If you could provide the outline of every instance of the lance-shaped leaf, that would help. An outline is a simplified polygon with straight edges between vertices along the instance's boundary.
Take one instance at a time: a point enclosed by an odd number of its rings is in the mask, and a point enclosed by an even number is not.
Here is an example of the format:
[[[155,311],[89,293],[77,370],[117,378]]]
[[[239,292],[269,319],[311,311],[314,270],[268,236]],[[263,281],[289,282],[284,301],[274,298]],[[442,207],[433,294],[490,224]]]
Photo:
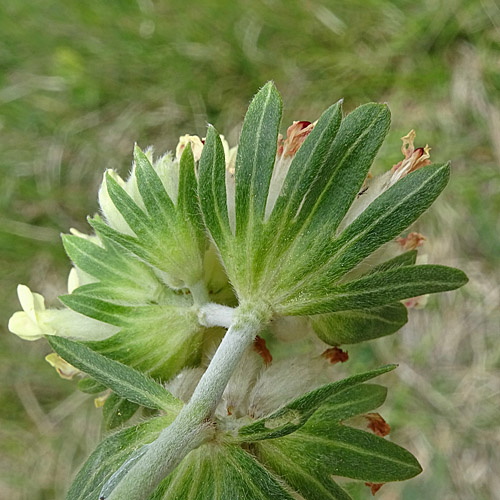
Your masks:
[[[239,142],[236,160],[235,173],[236,188],[235,193],[236,225],[236,236],[246,236],[253,237],[254,227],[263,221],[271,178],[276,157],[278,133],[281,118],[282,104],[281,98],[273,83],[269,81],[256,95],[253,99],[246,114]]]
[[[113,297],[117,300],[125,301],[130,303],[137,302],[144,302],[157,299],[164,286],[148,266],[124,252],[117,244],[102,236],[103,247],[87,239],[74,235],[62,235],[63,244],[68,255],[77,267],[95,278],[98,284],[91,284],[95,289],[103,287],[102,294],[109,293],[108,297]]]
[[[209,126],[205,143],[199,163],[199,197],[205,223],[213,239],[221,252],[225,250],[226,246],[233,236],[231,232],[228,213],[226,189],[226,171],[224,151],[220,137],[214,127]]]
[[[350,496],[331,479],[330,474],[326,471],[322,461],[317,459],[313,460],[309,455],[304,454],[300,448],[286,447],[281,439],[264,440],[254,444],[259,459],[278,474],[307,500],[349,500]],[[375,409],[384,402],[387,392],[386,388],[378,385],[370,384],[361,384],[345,390],[337,394],[320,407],[312,416],[306,425],[313,426],[315,421],[322,421],[326,420],[338,422]]]
[[[306,467],[315,464],[315,470],[318,475],[335,475],[369,482],[380,483],[405,480],[419,474],[422,470],[418,462],[411,453],[397,445],[373,434],[344,426],[327,419],[323,420],[315,419],[297,431],[284,437],[266,442],[262,442],[258,445],[266,453],[272,457],[274,463],[284,454],[291,458],[293,462],[303,463]]]
[[[244,426],[239,429],[238,438],[240,441],[251,442],[266,439],[273,439],[294,432],[305,424],[315,411],[324,403],[335,395],[345,390],[392,370],[397,367],[394,365],[387,365],[378,369],[352,376],[345,379],[322,386],[296,399],[268,416],[258,420],[251,424]]]
[[[282,227],[297,226],[297,224],[290,224],[296,216],[311,185],[320,172],[327,168],[333,141],[341,123],[342,115],[341,100],[339,102],[329,107],[321,116],[313,129],[292,159],[288,172],[269,219],[269,227],[281,226]],[[278,240],[278,234],[274,234]]]
[[[139,408],[138,404],[130,401],[115,394],[116,393],[111,393],[107,398],[103,408],[103,425],[106,430],[110,430],[122,425],[131,418],[136,413]]]
[[[342,122],[339,130],[329,149],[327,160],[311,185],[298,215],[298,219],[303,221],[303,230],[311,232],[318,228],[328,227],[328,231],[334,231],[338,226],[357,195],[368,173],[370,167],[389,129],[390,123],[390,113],[386,104],[369,103],[359,107],[349,114]]]
[[[450,172],[449,163],[440,165],[432,165],[416,170],[399,181],[373,201],[334,241],[332,251],[334,257],[320,267],[327,271],[328,279],[334,279],[344,274],[382,245],[396,237],[418,218],[432,203],[448,183]]]
[[[163,482],[155,493],[151,496],[150,500],[162,500],[179,499],[186,500],[227,500],[231,499],[260,500],[291,500],[294,498],[283,488],[281,480],[274,476],[247,452],[237,446],[215,442],[203,445],[190,453],[181,463]]]
[[[67,495],[67,500],[81,500],[98,499],[103,486],[110,478],[131,456],[145,445],[155,440],[161,431],[173,421],[173,414],[168,416],[155,418],[135,426],[124,429],[112,435],[99,444],[77,475]]]
[[[107,387],[111,388],[117,394],[123,398],[146,407],[165,410],[177,413],[182,406],[181,402],[160,385],[145,375],[125,365],[102,356],[83,344],[59,337],[52,336],[47,339],[54,351],[69,363],[79,369]]]
[[[169,175],[157,161],[154,166],[145,154],[136,146],[134,154],[135,166],[131,179],[136,181],[136,192],[130,194],[109,173],[106,178],[106,189],[112,202],[135,235],[123,234],[105,224],[99,219],[92,220],[91,224],[102,234],[153,268],[163,281],[175,288],[189,287],[201,281],[203,276],[203,260],[206,243],[197,197],[197,183],[191,147],[186,147],[180,160],[178,185],[176,185],[175,200],[170,197],[167,191],[165,175]],[[176,167],[172,159],[170,169]]]
[[[314,330],[320,339],[331,345],[352,344],[374,339],[382,337],[393,333],[400,329],[407,322],[408,318],[407,310],[405,306],[399,302],[375,308],[363,309],[318,315],[311,317],[311,322]]]
[[[330,312],[369,309],[386,305],[401,300],[425,294],[452,290],[463,286],[468,280],[465,274],[457,269],[439,265],[422,265],[418,266],[407,266],[372,274],[351,282],[330,287],[327,291],[318,292],[307,289],[297,297],[296,302],[291,301],[280,309],[281,313],[291,315],[318,314]]]

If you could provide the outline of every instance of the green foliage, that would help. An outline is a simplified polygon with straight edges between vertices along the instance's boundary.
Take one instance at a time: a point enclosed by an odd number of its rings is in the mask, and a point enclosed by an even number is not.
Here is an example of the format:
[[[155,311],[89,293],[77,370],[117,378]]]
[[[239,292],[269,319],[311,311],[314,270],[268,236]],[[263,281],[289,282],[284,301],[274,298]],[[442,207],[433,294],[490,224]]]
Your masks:
[[[314,330],[320,339],[330,345],[351,344],[382,337],[393,333],[399,330],[408,321],[408,315],[406,307],[399,302],[379,307],[344,311],[314,316],[311,319]]]
[[[279,409],[270,415],[258,420],[251,424],[241,427],[238,434],[242,440],[250,442],[277,438],[295,432],[303,426],[320,406],[328,401],[335,401],[335,395],[352,387],[354,387],[366,381],[395,369],[397,365],[388,365],[378,369],[349,377],[345,379],[322,386],[310,392],[303,395]]]
[[[124,429],[113,434],[100,443],[81,469],[74,481],[67,495],[67,500],[84,500],[97,499],[104,485],[110,478],[129,458],[146,444],[154,440],[158,435],[173,419],[173,415],[154,418],[135,426]]]
[[[138,404],[116,395],[115,393],[111,393],[107,398],[103,408],[103,425],[106,430],[111,430],[122,425],[131,418],[136,413],[139,408]]]
[[[245,119],[236,162],[234,211],[235,227],[231,229],[231,210],[224,185],[232,180],[226,178],[222,146],[214,129],[210,128],[200,163],[200,192],[201,206],[207,226],[219,248],[229,278],[241,302],[263,305],[282,315],[305,315],[376,307],[417,295],[453,289],[465,283],[465,276],[457,271],[434,268],[416,267],[410,271],[394,275],[381,273],[361,284],[380,288],[381,280],[406,279],[404,286],[393,286],[375,299],[375,290],[368,301],[369,290],[364,296],[351,293],[358,287],[358,282],[335,284],[347,273],[381,246],[402,232],[426,210],[446,185],[449,175],[449,165],[427,166],[409,174],[383,192],[339,235],[336,230],[359,192],[374,158],[388,130],[390,118],[387,106],[372,104],[361,106],[340,122],[340,109],[338,105],[328,109],[319,120],[318,129],[307,137],[287,172],[283,185],[273,185],[272,171],[284,168],[275,160],[277,128],[280,118],[281,100],[270,82],[254,98]],[[277,203],[269,209],[269,191],[279,190]],[[263,122],[268,112],[269,119],[266,141],[262,141]],[[403,324],[401,312],[393,327]],[[435,278],[425,278],[435,271]],[[304,162],[299,173],[299,160]],[[259,170],[255,165],[260,157]]]
[[[118,395],[130,401],[147,407],[177,413],[183,404],[163,387],[142,373],[120,363],[107,358],[95,352],[81,343],[58,337],[47,337],[51,347],[64,359],[75,367],[86,373],[105,386],[110,388]]]
[[[239,498],[249,500],[267,500],[271,498],[279,500],[292,500],[292,496],[284,489],[280,480],[272,475],[247,452],[235,445],[215,442],[203,445],[189,454],[177,468],[160,486],[150,500],[165,500],[173,498],[180,498],[188,500],[227,500]]]

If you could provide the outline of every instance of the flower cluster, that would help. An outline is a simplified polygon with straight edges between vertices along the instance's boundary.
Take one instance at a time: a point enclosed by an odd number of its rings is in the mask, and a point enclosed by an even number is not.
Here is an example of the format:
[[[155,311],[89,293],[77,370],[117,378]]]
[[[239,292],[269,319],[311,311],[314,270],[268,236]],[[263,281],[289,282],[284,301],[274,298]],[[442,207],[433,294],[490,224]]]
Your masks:
[[[125,180],[112,170],[105,171],[98,196],[101,213],[88,219],[94,233],[87,235],[73,229],[62,240],[73,265],[68,278],[68,294],[60,296],[63,308],[46,308],[43,297],[22,284],[17,288],[22,309],[9,320],[9,330],[27,341],[46,337],[56,352],[46,358],[63,378],[81,377],[79,388],[96,395],[109,428],[120,426],[144,406],[148,420],[105,440],[80,473],[70,493],[71,498],[127,498],[188,498],[183,488],[193,481],[190,470],[206,471],[215,491],[229,490],[219,498],[291,498],[327,498],[350,498],[329,476],[335,474],[368,482],[374,488],[386,481],[406,479],[421,471],[412,455],[382,438],[389,428],[373,411],[385,400],[385,388],[363,383],[394,368],[389,366],[340,380],[338,366],[349,358],[340,346],[371,340],[396,332],[408,321],[407,307],[423,306],[428,294],[459,288],[467,280],[461,271],[428,263],[416,253],[426,239],[419,232],[403,233],[431,204],[448,182],[449,165],[430,164],[429,148],[414,148],[415,131],[402,138],[404,159],[376,178],[368,172],[390,126],[388,106],[371,103],[358,108],[344,118],[340,101],[326,110],[316,122],[297,121],[287,128],[286,138],[279,133],[282,103],[277,91],[270,82],[255,96],[246,115],[238,147],[232,147],[210,125],[206,138],[183,135],[174,152],[155,158],[152,148],[135,148],[131,172]],[[376,436],[342,424],[357,415],[364,415]],[[251,472],[245,480],[234,472],[242,468]],[[190,487],[193,498],[212,498],[208,492],[199,495]],[[94,470],[100,470],[99,481],[93,481]],[[355,442],[357,449],[341,444]]]

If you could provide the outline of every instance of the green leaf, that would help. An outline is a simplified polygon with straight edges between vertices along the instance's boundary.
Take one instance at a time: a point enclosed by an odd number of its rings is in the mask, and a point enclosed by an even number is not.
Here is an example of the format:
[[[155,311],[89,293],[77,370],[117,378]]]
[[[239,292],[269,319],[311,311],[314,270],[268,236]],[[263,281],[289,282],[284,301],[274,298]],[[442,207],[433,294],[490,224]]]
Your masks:
[[[193,239],[198,241],[201,250],[204,250],[205,244],[205,229],[201,215],[198,197],[198,184],[195,169],[195,162],[191,146],[189,143],[185,148],[180,159],[179,172],[179,183],[177,203],[177,207],[178,217],[186,222],[192,234]]]
[[[269,226],[274,227],[275,225],[288,226],[296,215],[311,184],[320,171],[324,169],[329,159],[329,152],[340,125],[342,117],[341,100],[339,102],[331,106],[323,113],[315,126],[293,158],[282,187],[269,220]],[[278,239],[275,232],[274,236]],[[292,225],[296,227],[297,223]]]
[[[148,222],[149,220],[148,216],[135,202],[130,196],[117,182],[108,172],[106,179],[106,183],[108,192],[111,199],[114,204],[124,218],[127,223],[140,240],[153,240],[155,239],[151,226]]]
[[[249,107],[245,117],[238,147],[235,169],[235,178],[236,186],[235,197],[236,219],[236,237],[242,237],[246,234],[252,235],[253,228],[259,221],[263,222],[270,182],[276,157],[278,133],[281,118],[282,106],[281,98],[273,83],[269,81],[254,97]]]
[[[372,268],[367,274],[372,274],[378,272],[390,270],[398,267],[409,266],[416,264],[417,254],[417,250],[411,250],[401,254],[378,265]]]
[[[160,178],[147,157],[137,145],[135,145],[134,152],[134,160],[135,158],[137,185],[142,199],[150,217],[149,221],[149,225],[153,225],[166,231],[175,221],[175,208],[173,203],[166,191],[164,186]],[[116,198],[123,207],[123,193],[121,193],[121,198]],[[115,203],[115,198],[112,197],[113,202]],[[121,211],[121,209],[117,204],[117,208]],[[124,213],[124,218],[128,221]]]
[[[96,215],[95,217],[88,217],[89,224],[93,227],[97,234],[105,237],[119,245],[124,249],[135,255],[146,262],[155,265],[155,258],[137,239],[132,236],[121,233],[107,225],[100,216]]]
[[[377,483],[406,480],[419,474],[422,470],[418,462],[410,452],[393,443],[371,433],[337,424],[333,421],[316,419],[296,432],[274,441],[272,443],[291,454],[299,454],[311,461],[321,461],[324,471],[328,474]]]
[[[127,421],[135,414],[139,407],[139,405],[126,399],[122,398],[114,393],[111,393],[108,397],[103,407],[103,422],[105,430],[110,430],[122,425]]]
[[[138,425],[130,427],[113,434],[102,442],[91,455],[77,475],[67,495],[67,500],[97,500],[104,485],[109,479],[124,463],[130,456],[144,445],[153,441],[157,438],[160,432],[172,422],[173,415],[151,419]]]
[[[258,420],[251,424],[241,427],[238,434],[240,441],[249,442],[257,441],[265,439],[272,439],[292,433],[304,425],[317,409],[324,403],[335,395],[343,391],[366,381],[395,369],[397,365],[387,365],[378,369],[352,376],[345,379],[322,386],[296,399],[268,416]]]
[[[107,389],[105,385],[101,384],[91,377],[86,377],[79,380],[77,384],[77,388],[81,391],[85,393],[92,394],[96,394],[104,391]]]
[[[388,271],[371,274],[354,281],[332,287],[321,295],[315,294],[315,298],[307,298],[306,291],[297,304],[291,303],[279,311],[284,314],[318,314],[332,312],[375,308],[401,300],[425,294],[452,290],[463,286],[468,280],[465,274],[457,269],[438,265],[403,266]]]
[[[370,204],[334,241],[333,251],[334,257],[328,263],[327,267],[328,279],[334,279],[340,277],[383,244],[396,237],[418,218],[432,203],[448,183],[450,172],[449,164],[431,165],[419,169],[406,176],[383,193]]]
[[[308,191],[297,217],[302,226],[302,230],[312,233],[321,228],[327,228],[330,235],[336,229],[347,212],[359,191],[368,173],[370,167],[390,127],[390,112],[386,104],[368,103],[357,108],[343,120],[328,153],[328,157]]]
[[[59,299],[63,304],[81,314],[100,321],[117,326],[125,326],[127,323],[127,317],[131,315],[132,311],[136,310],[136,307],[125,306],[112,303],[83,294],[74,293],[69,295],[60,296]]]
[[[385,336],[393,333],[400,329],[407,322],[408,318],[407,309],[402,303],[396,302],[396,303],[374,308],[345,311],[314,316],[311,317],[312,326],[319,338],[330,345],[352,344]]]
[[[306,500],[352,500],[350,496],[326,474],[319,462],[311,460],[299,450],[292,448],[285,448],[282,444],[280,439],[261,441],[255,445],[259,460],[278,474]]]
[[[225,444],[214,441],[193,450],[163,482],[149,500],[169,500],[173,499],[186,500],[271,500],[292,500],[292,496],[284,490],[279,480],[255,460],[255,458],[238,446]]]
[[[138,404],[151,408],[161,409],[173,412],[178,412],[182,406],[182,402],[177,399],[164,388],[145,375],[116,361],[111,360],[95,352],[83,344],[59,337],[48,335],[47,340],[56,353],[73,366],[86,373],[105,386],[110,388],[120,396]]]
[[[205,142],[199,164],[199,193],[200,203],[204,218],[205,223],[210,233],[216,244],[221,252],[226,246],[226,240],[231,239],[232,235],[230,227],[227,204],[226,185],[226,171],[224,151],[221,140],[215,128],[209,125]]]
[[[355,416],[372,411],[383,404],[387,395],[387,389],[382,386],[374,384],[361,384],[341,392],[321,406],[313,415],[310,420],[312,426],[315,420],[330,420],[334,422],[340,422]]]

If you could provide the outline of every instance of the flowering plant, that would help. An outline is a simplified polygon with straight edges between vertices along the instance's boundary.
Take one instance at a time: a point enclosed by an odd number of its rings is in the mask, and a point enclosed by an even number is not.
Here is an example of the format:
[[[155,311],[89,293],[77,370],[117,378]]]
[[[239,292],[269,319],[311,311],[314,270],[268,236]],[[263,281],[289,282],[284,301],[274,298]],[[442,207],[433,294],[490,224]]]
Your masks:
[[[389,128],[390,116],[387,105],[365,104],[343,118],[340,101],[326,110],[316,123],[294,122],[285,138],[279,134],[282,104],[275,86],[269,82],[254,97],[245,118],[238,147],[232,149],[211,125],[205,140],[185,135],[173,153],[155,159],[152,150],[135,149],[132,171],[126,182],[112,171],[106,172],[98,195],[102,214],[88,219],[95,232],[89,236],[74,230],[63,236],[64,246],[73,264],[62,309],[46,309],[43,297],[20,285],[18,291],[23,311],[14,313],[8,325],[12,332],[29,341],[46,337],[55,352],[47,358],[64,378],[79,377],[78,388],[98,396],[107,430],[125,426],[104,439],[82,468],[69,491],[68,499],[152,500],[167,499],[350,499],[349,495],[331,476],[366,481],[375,492],[382,483],[407,479],[422,471],[416,459],[407,451],[384,438],[390,428],[375,410],[385,400],[386,388],[366,382],[396,368],[392,364],[339,380],[337,362],[346,362],[347,354],[338,346],[370,340],[395,332],[408,321],[404,299],[422,303],[422,295],[460,288],[468,280],[461,271],[440,265],[415,265],[422,235],[400,236],[433,202],[448,182],[449,164],[430,164],[428,148],[414,148],[414,131],[403,139],[404,159],[381,177],[373,178],[368,172]],[[360,415],[374,433],[358,428]],[[123,426],[134,417],[135,425]]]

